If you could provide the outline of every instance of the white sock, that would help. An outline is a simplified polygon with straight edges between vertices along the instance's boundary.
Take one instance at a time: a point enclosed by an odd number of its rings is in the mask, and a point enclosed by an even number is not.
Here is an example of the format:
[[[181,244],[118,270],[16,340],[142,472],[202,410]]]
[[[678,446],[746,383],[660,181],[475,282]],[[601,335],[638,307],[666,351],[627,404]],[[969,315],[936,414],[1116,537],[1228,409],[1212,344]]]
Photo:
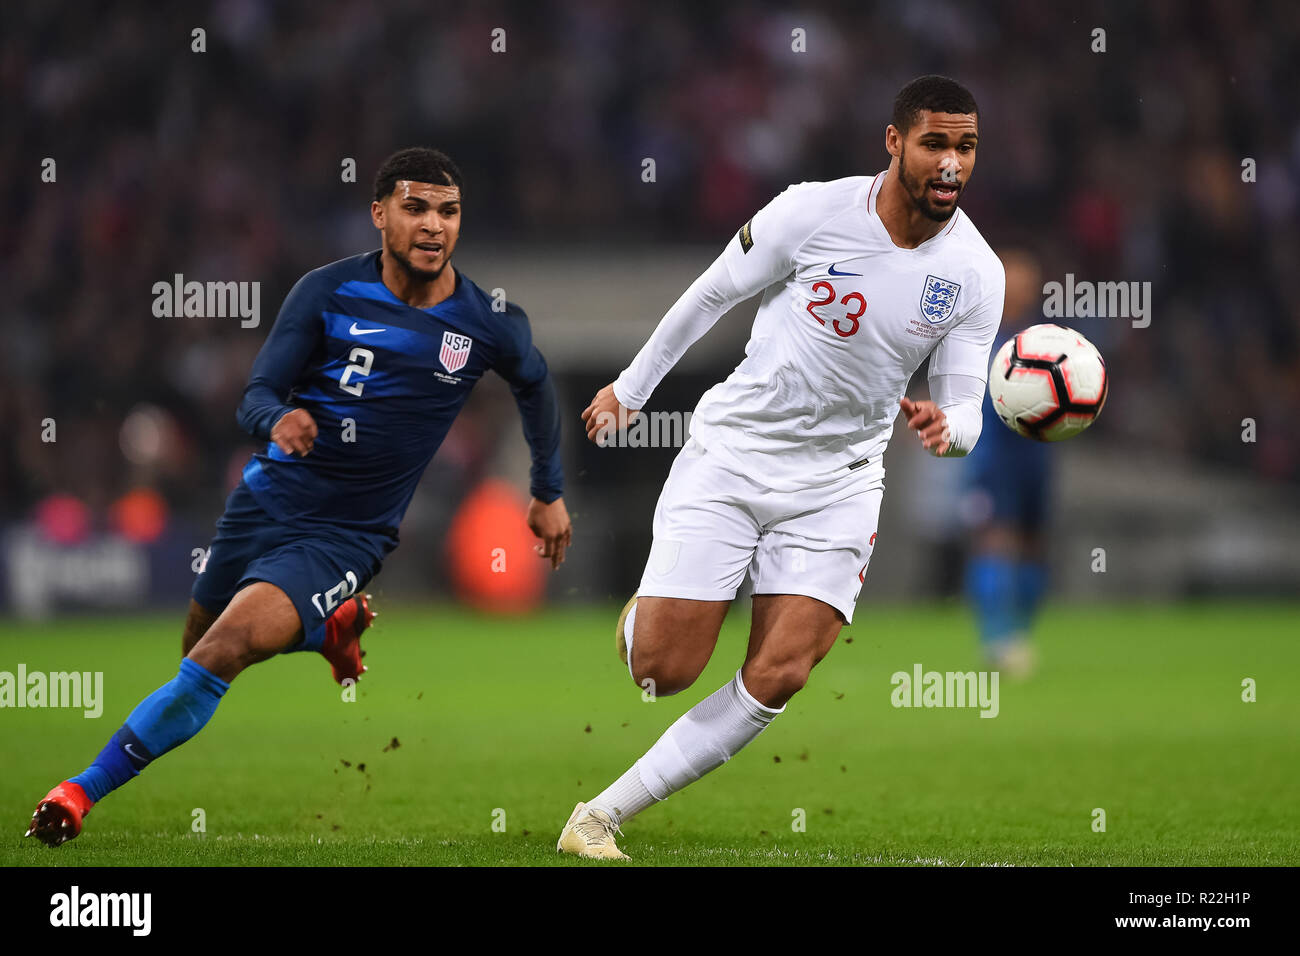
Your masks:
[[[637,607],[635,602],[624,621],[624,633],[627,656],[627,664],[629,673],[635,681],[635,676],[632,670],[632,655],[634,624]]]
[[[759,735],[784,708],[774,709],[762,705],[745,690],[739,669],[733,680],[699,703],[675,722],[638,762],[612,786],[589,803],[609,813],[620,824],[653,803],[664,799],[723,764]]]
[[[588,803],[588,807],[603,810],[618,824],[657,802],[655,797],[646,789],[635,764],[604,791]]]

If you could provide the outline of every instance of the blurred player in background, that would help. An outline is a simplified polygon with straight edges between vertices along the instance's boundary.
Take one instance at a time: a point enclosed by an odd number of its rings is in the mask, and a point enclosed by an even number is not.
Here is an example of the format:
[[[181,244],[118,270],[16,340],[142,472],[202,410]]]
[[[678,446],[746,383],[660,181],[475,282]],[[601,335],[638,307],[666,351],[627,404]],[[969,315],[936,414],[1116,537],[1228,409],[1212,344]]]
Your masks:
[[[516,399],[533,460],[528,525],[544,544],[537,549],[558,569],[572,533],[562,494],[559,409],[550,372],[532,340],[527,316],[515,305],[496,301],[450,265],[461,226],[463,181],[451,159],[435,150],[412,147],[389,156],[377,174],[371,215],[382,249],[329,264],[304,276],[290,292],[255,364],[237,416],[241,426],[269,444],[248,463],[217,524],[218,533],[193,589],[179,674],[138,705],[87,770],[57,786],[39,803],[27,833],[54,847],[76,836],[93,804],[140,773],[153,760],[191,738],[208,722],[231,682],[244,668],[286,651],[318,651],[329,660],[336,682],[355,681],[363,671],[359,638],[372,617],[362,591],[398,542],[398,527],[421,477],[475,384],[490,369],[507,379]]]
[[[990,349],[1002,314],[1004,281],[1001,263],[957,204],[975,165],[979,121],[975,100],[965,88],[944,76],[919,77],[899,92],[885,137],[891,165],[880,174],[792,186],[759,211],[673,306],[626,371],[597,394],[582,416],[593,441],[626,423],[685,352],[732,306],[756,293],[764,293],[742,364],[701,399],[691,420],[691,438],[676,458],[655,510],[653,543],[641,584],[615,628],[619,651],[636,683],[658,696],[679,692],[694,683],[712,655],[724,617],[748,571],[754,579],[752,625],[746,661],[732,680],[686,713],[619,779],[587,803],[576,805],[556,849],[588,857],[624,859],[613,838],[628,819],[721,765],[760,734],[800,689],[852,616],[875,542],[884,479],[883,454],[900,407],[925,449],[937,456],[965,456],[978,440]],[[913,402],[904,395],[910,377],[929,355],[931,400]]]
[[[976,612],[982,649],[988,666],[1014,677],[1027,677],[1035,666],[1035,655],[1029,637],[1033,619],[1042,600],[1047,580],[1043,532],[1049,501],[1050,462],[1047,444],[1025,439],[1006,427],[995,413],[987,394],[983,402],[984,427],[979,445],[968,457],[965,465],[969,487],[962,512],[975,522],[966,570],[965,591]],[[1006,276],[1005,332],[993,350],[1024,328],[1042,321],[1042,267],[1033,253],[1018,249],[1001,254]]]

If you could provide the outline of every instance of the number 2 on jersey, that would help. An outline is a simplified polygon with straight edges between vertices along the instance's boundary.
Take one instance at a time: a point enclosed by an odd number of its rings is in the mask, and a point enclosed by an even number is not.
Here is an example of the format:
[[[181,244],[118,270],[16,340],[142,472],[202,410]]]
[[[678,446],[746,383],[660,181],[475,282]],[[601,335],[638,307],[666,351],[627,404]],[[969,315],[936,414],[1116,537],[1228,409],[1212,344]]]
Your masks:
[[[866,311],[866,299],[859,292],[850,292],[841,299],[839,304],[848,305],[855,300],[858,304],[857,310],[846,314],[844,318],[852,324],[846,328],[840,328],[840,318],[832,319],[832,328],[840,337],[849,337],[855,334],[860,328],[859,320]],[[827,281],[818,281],[812,286],[813,294],[822,294],[822,289],[827,298],[808,302],[807,311],[819,324],[826,325],[826,321],[817,314],[813,309],[834,303],[836,296],[834,287]]]
[[[342,390],[358,397],[362,394],[364,383],[360,382],[349,384],[348,379],[355,373],[358,378],[369,376],[375,353],[368,349],[359,347],[354,347],[347,358],[351,364],[346,366],[341,375],[339,385]]]

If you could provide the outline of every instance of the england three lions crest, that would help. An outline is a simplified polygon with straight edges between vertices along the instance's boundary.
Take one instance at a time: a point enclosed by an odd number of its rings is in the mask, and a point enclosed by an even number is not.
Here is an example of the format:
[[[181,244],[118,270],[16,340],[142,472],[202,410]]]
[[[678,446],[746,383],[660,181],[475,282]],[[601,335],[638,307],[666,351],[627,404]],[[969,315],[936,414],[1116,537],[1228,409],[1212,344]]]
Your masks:
[[[443,338],[439,356],[440,361],[448,373],[455,373],[464,367],[468,359],[472,345],[472,337],[449,331],[445,331]]]
[[[932,324],[938,324],[947,320],[953,312],[961,286],[955,282],[928,274],[920,302],[920,309],[925,319]]]

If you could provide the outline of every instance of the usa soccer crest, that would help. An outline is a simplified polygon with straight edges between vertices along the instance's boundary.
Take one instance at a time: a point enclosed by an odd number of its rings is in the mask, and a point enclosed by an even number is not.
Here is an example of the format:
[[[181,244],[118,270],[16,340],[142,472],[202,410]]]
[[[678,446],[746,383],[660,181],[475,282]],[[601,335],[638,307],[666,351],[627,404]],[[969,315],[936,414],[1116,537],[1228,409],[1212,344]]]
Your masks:
[[[439,356],[440,361],[448,373],[455,373],[466,365],[472,346],[472,337],[449,331],[445,331],[443,338]]]
[[[961,285],[957,283],[928,274],[920,302],[920,310],[927,321],[933,324],[938,324],[947,320],[953,312]]]

